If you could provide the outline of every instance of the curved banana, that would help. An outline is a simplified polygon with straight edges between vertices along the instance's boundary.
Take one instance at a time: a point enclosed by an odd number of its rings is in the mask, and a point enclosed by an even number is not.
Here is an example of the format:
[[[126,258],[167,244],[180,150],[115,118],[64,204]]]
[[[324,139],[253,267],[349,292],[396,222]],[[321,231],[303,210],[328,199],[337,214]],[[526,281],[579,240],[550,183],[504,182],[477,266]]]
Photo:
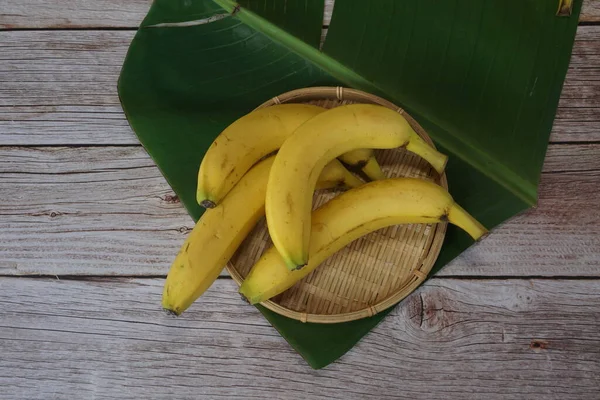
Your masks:
[[[456,203],[445,189],[431,182],[413,178],[396,178],[372,182],[346,192],[340,195],[313,212],[312,217],[312,232],[310,242],[310,258],[308,264],[302,269],[290,271],[282,257],[274,247],[268,249],[253,267],[241,286],[239,291],[253,304],[260,303],[285,291],[312,271],[327,258],[354,240],[371,232],[391,225],[411,223],[432,223],[447,221],[460,227],[476,240],[482,237],[487,231],[482,225]]]
[[[378,180],[387,179],[376,159],[374,155],[374,149],[358,149],[345,153],[338,157],[344,164],[348,165],[350,169],[362,172],[371,180]]]
[[[197,202],[205,208],[213,208],[218,204],[238,181],[258,160],[278,149],[283,143],[298,127],[309,119],[326,110],[318,106],[303,104],[281,104],[260,109],[252,112],[240,118],[227,127],[215,140],[206,152],[199,169],[197,192]]]
[[[381,106],[362,104],[352,104],[331,109],[314,117],[303,124],[284,142],[278,153],[269,177],[266,199],[266,214],[268,226],[273,242],[285,261],[289,269],[301,268],[308,262],[308,249],[310,234],[310,214],[312,206],[312,191],[321,170],[328,162],[344,153],[361,148],[395,148],[405,146],[407,150],[422,156],[440,173],[443,169],[448,158],[434,149],[416,134],[404,117],[389,109]]]
[[[275,157],[270,157],[250,169],[232,189],[218,207],[206,211],[197,223],[180,250],[171,267],[164,286],[162,305],[165,309],[177,315],[181,314],[199,297],[203,294],[219,275],[222,270],[244,239],[263,215],[266,188],[269,172]],[[355,187],[363,183],[343,167],[339,161],[335,160],[323,169],[317,188],[328,188],[339,186]]]

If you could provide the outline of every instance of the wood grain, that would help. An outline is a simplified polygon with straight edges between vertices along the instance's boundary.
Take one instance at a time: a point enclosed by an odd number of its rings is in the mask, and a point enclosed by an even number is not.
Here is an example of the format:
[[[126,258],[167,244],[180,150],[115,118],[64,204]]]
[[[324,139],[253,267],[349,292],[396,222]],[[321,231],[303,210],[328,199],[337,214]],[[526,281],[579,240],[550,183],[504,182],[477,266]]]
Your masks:
[[[129,127],[121,108],[116,90],[116,84],[122,63],[134,32],[120,31],[68,31],[34,32],[11,31],[0,33],[0,144],[139,144]]]
[[[176,319],[160,311],[161,279],[82,281],[0,278],[0,345],[3,350],[0,372],[3,399],[115,398],[126,399],[157,398],[265,399],[370,399],[393,398],[420,399],[541,399],[548,398],[595,399],[600,389],[600,280],[465,280],[433,279],[408,298],[354,348],[337,362],[320,371],[311,370],[255,309],[241,301],[231,280],[218,280],[208,292],[182,316]]]
[[[60,1],[34,0],[21,1],[17,0],[1,0],[0,5],[0,29],[48,28],[53,29],[78,28],[113,28],[136,27],[141,23],[151,4],[151,0],[64,0]]]
[[[0,147],[0,186],[4,195],[0,207],[0,275],[40,274],[85,275],[164,275],[193,223],[152,161],[140,146],[126,147]],[[539,207],[506,223],[443,270],[442,275],[523,275],[600,276],[600,203],[595,200],[600,188],[600,144],[550,145],[541,183]]]
[[[124,398],[198,398],[447,399],[597,398],[600,387],[600,229],[600,156],[600,69],[600,26],[580,25],[551,140],[570,144],[550,145],[541,182],[539,207],[502,225],[485,240],[462,255],[399,306],[351,352],[324,370],[312,371],[255,309],[241,302],[231,279],[221,279],[183,316],[174,320],[159,310],[163,279],[125,279],[109,275],[164,275],[174,255],[193,223],[128,126],[116,95],[116,80],[134,31],[59,31],[72,28],[135,28],[146,14],[150,0],[28,0],[0,0],[0,147],[0,155],[0,276],[0,364],[1,399]],[[584,0],[581,22],[600,23],[600,1]],[[481,279],[502,276],[572,276],[580,279]],[[64,280],[64,275],[108,275],[101,279]],[[62,275],[62,280],[12,276],[30,274]],[[323,25],[329,24],[333,1],[328,0]],[[31,28],[52,29],[42,32],[10,30]],[[30,147],[44,145],[78,147]]]
[[[598,276],[600,263],[600,203],[594,199],[600,189],[600,144],[555,144],[549,146],[540,182],[538,207],[515,217],[493,230],[491,234],[481,242],[469,249],[440,272],[439,276],[450,275],[529,275]]]
[[[599,276],[600,268],[600,206],[595,197],[600,190],[600,172],[596,170],[587,172],[565,172],[542,174],[538,207],[515,217],[494,230],[484,240],[467,250],[440,272],[440,276],[456,275],[471,276],[477,275],[500,276],[504,275],[517,276],[539,275],[548,276]]]
[[[129,31],[49,31],[44,33],[27,31],[0,32],[0,145],[138,144],[137,139],[129,127],[122,112],[116,91],[116,82],[129,44],[135,32]],[[600,26],[580,26],[574,48],[571,65],[564,87],[551,139],[553,141],[600,141],[600,30]]]
[[[164,274],[193,223],[152,161],[141,147],[51,148],[0,148],[0,185],[6,201],[0,202],[0,273],[5,274],[76,274],[80,271],[89,274]]]
[[[29,0],[25,2],[17,0],[3,0],[0,4],[0,29],[7,29],[46,28],[53,29],[76,28],[95,28],[99,27],[108,28],[135,28],[140,24],[148,10],[151,0],[130,0],[126,1],[112,0],[66,0],[61,2],[42,0]],[[579,21],[586,22],[600,21],[600,4],[595,0],[585,0]],[[325,0],[324,25],[328,25],[331,19],[331,15],[333,10],[334,0]]]
[[[580,21],[585,22],[600,22],[600,2],[597,0],[584,0],[582,9],[580,17]]]

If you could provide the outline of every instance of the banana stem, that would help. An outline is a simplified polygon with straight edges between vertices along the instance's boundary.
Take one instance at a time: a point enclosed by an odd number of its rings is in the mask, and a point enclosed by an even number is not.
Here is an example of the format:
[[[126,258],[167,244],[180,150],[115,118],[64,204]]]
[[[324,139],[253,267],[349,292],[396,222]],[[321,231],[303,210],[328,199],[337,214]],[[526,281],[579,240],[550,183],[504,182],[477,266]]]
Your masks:
[[[343,186],[349,189],[358,187],[363,185],[365,183],[364,182],[355,176],[348,172],[348,176],[345,177],[341,183]]]
[[[416,154],[417,154],[430,163],[439,174],[440,174],[444,171],[448,158],[447,156],[439,152],[429,145],[418,136],[415,133],[415,136],[411,138],[406,147],[407,150]]]
[[[387,178],[381,169],[376,159],[372,155],[368,160],[366,164],[360,169],[369,179],[373,181],[386,179]]]
[[[572,13],[573,4],[573,0],[559,0],[558,10],[557,11],[556,15],[559,16],[570,16]]]
[[[449,210],[447,217],[449,222],[456,225],[464,230],[475,240],[481,239],[484,235],[488,233],[488,230],[472,216],[458,204],[454,203],[454,204]]]

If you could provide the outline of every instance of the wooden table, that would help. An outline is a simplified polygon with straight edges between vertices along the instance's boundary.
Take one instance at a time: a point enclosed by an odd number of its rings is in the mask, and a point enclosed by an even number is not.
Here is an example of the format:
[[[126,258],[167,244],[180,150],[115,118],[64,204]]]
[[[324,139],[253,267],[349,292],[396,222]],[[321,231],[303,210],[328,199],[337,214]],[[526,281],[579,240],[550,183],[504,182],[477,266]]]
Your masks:
[[[504,224],[481,243],[465,253],[397,307],[387,319],[345,356],[324,370],[313,371],[254,309],[240,301],[231,278],[224,276],[183,317],[172,319],[160,311],[161,288],[171,260],[193,223],[128,126],[116,95],[116,82],[125,52],[148,7],[148,0],[0,0],[0,399],[193,398],[359,399],[393,397],[435,399],[600,398],[600,1],[586,1],[541,180],[539,207]]]

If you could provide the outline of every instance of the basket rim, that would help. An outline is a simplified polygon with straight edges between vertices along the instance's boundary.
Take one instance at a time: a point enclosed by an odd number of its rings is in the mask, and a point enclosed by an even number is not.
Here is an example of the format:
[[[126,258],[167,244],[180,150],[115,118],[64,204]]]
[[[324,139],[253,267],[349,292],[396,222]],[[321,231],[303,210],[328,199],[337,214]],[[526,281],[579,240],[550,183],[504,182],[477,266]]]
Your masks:
[[[403,286],[375,304],[356,311],[334,314],[320,314],[295,311],[281,305],[271,300],[264,301],[259,304],[280,315],[306,323],[336,323],[347,322],[369,317],[392,307],[409,295],[426,279],[439,255],[445,237],[447,222],[432,224],[432,230],[430,248],[426,256],[420,263],[420,267],[414,271],[412,279]],[[413,129],[429,144],[435,148],[435,145],[425,130],[402,108],[378,96],[360,90],[338,86],[338,87],[319,86],[292,90],[274,97],[260,105],[254,110],[284,103],[295,103],[316,100],[347,100],[382,105],[399,113],[405,117]],[[242,284],[244,278],[230,261],[226,264],[226,269],[238,286]],[[437,183],[448,190],[448,184],[445,170],[438,178]]]

